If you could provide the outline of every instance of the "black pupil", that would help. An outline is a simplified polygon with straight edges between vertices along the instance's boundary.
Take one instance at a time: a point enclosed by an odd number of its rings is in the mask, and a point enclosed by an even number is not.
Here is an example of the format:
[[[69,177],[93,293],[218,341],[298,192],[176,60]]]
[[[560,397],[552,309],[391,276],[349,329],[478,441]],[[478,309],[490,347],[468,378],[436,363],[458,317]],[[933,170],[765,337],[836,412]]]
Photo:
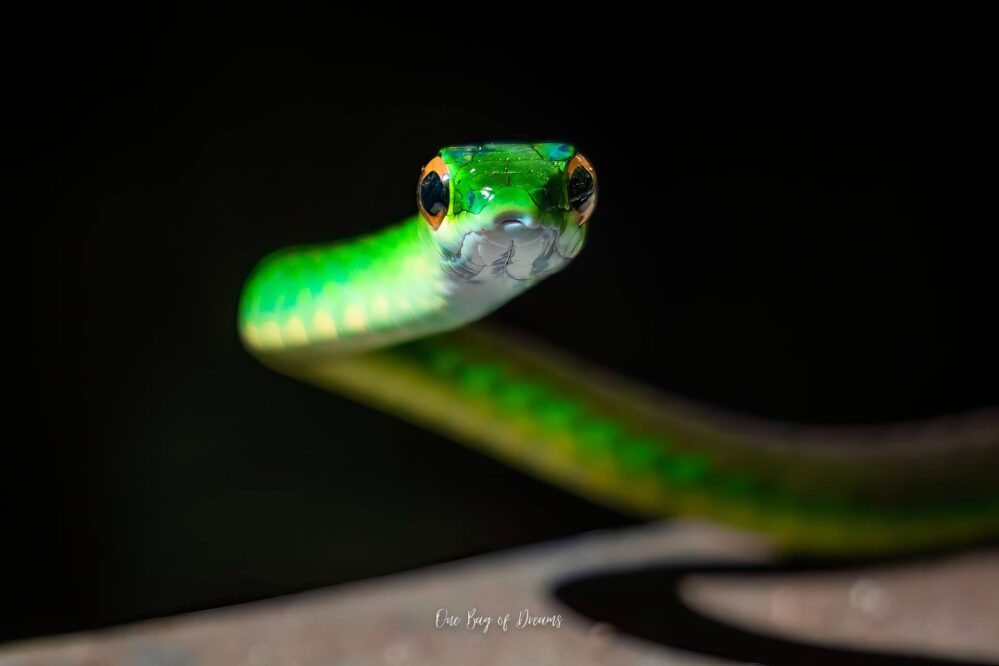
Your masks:
[[[569,179],[568,188],[569,201],[573,208],[580,209],[592,195],[594,188],[594,181],[592,176],[586,168],[579,166],[572,173]]]
[[[447,187],[437,172],[431,171],[424,178],[420,184],[419,195],[421,205],[426,212],[432,216],[436,216],[447,210],[448,202],[448,192]]]

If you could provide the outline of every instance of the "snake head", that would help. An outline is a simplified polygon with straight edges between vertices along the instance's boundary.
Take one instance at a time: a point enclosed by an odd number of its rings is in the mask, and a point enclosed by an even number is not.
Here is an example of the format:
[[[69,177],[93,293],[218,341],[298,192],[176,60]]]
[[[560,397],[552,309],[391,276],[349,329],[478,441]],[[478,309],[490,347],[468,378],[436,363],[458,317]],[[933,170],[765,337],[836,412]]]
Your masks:
[[[542,277],[561,268],[579,252],[584,242],[587,222],[594,210],[597,196],[597,182],[592,166],[572,145],[562,143],[512,144],[492,143],[444,148],[424,168],[417,187],[417,200],[428,234],[439,247],[442,259],[451,266],[453,274],[479,280],[512,278],[523,280]]]

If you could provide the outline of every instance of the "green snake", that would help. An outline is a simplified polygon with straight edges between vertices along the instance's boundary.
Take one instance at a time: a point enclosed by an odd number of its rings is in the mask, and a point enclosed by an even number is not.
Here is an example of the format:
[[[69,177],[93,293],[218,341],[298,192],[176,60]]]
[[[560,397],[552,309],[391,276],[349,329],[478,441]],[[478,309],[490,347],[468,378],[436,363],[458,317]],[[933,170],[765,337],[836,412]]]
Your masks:
[[[599,190],[593,166],[571,144],[489,144],[443,148],[423,169],[416,188],[419,214],[369,235],[332,243],[283,249],[262,260],[250,276],[241,295],[238,328],[245,347],[264,364],[290,376],[351,397],[477,448],[591,500],[642,516],[696,515],[761,532],[789,551],[819,554],[876,554],[965,543],[999,534],[999,418],[994,409],[918,422],[848,427],[794,425],[725,413],[616,376],[522,334],[474,323],[569,263],[582,249]]]

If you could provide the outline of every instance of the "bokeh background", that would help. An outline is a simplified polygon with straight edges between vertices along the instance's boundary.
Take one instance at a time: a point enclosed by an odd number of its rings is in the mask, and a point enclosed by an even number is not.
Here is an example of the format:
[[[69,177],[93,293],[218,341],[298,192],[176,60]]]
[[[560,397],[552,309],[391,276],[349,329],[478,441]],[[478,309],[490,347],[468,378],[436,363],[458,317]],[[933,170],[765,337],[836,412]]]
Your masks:
[[[398,571],[634,520],[561,492],[435,435],[267,371],[241,350],[234,327],[238,290],[255,261],[274,248],[370,231],[411,213],[418,170],[442,145],[489,140],[569,140],[596,164],[602,192],[588,247],[574,265],[496,315],[596,362],[690,397],[759,415],[813,422],[879,421],[926,416],[999,403],[999,332],[995,323],[995,106],[986,62],[976,54],[921,48],[860,55],[843,43],[829,50],[724,48],[635,34],[611,45],[593,35],[521,34],[434,22],[453,41],[307,18],[142,15],[96,10],[28,21],[7,59],[4,88],[14,201],[5,241],[8,419],[4,450],[4,549],[16,562],[4,568],[1,640],[68,631],[250,600]]]

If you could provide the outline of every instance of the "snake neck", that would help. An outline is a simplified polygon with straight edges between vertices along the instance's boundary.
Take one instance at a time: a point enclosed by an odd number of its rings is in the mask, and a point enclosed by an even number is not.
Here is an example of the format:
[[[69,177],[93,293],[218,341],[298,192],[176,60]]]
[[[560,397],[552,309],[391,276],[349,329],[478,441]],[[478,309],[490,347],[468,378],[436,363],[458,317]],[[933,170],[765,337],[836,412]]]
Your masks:
[[[290,362],[354,354],[457,328],[488,314],[535,283],[533,278],[518,278],[509,273],[516,260],[513,244],[506,251],[495,243],[469,235],[458,254],[443,250],[434,240],[422,218],[415,216],[374,234],[336,243],[288,248],[263,259],[251,275],[244,288],[240,305],[239,330],[245,346],[255,355]]]

